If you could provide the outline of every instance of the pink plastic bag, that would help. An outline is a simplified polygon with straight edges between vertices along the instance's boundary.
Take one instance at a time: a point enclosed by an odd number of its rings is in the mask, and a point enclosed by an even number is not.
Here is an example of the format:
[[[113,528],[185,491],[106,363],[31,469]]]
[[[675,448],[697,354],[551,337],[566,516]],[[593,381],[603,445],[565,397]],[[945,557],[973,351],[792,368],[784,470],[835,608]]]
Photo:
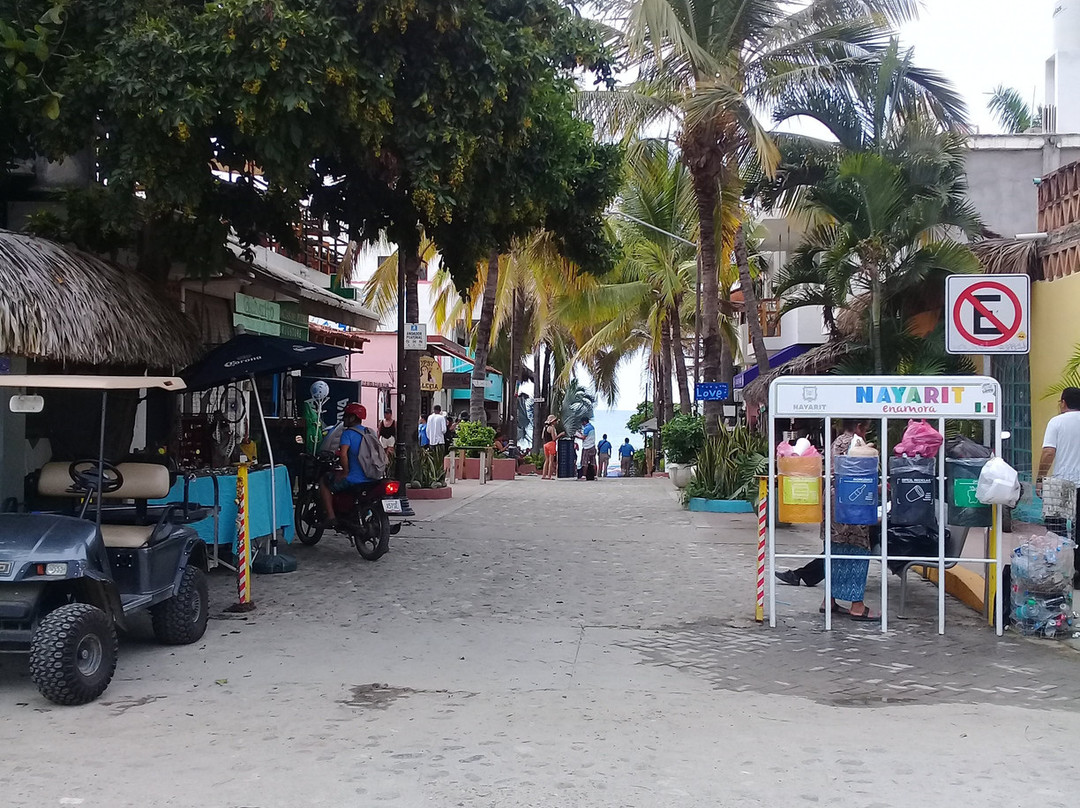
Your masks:
[[[794,449],[789,442],[785,440],[778,445],[777,450],[777,457],[790,457],[795,455]]]
[[[938,453],[943,442],[943,435],[923,420],[910,420],[902,439],[894,448],[895,454],[899,456],[904,455],[910,456],[935,457]]]

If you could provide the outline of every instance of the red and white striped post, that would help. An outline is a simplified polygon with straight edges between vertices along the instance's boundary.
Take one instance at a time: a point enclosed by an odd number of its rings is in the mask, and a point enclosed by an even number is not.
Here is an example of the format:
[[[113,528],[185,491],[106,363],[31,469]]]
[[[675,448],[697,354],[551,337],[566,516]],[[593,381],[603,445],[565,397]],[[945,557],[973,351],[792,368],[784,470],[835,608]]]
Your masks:
[[[760,476],[757,508],[758,520],[757,582],[755,620],[759,623],[764,623],[765,575],[765,569],[768,503],[768,478]]]

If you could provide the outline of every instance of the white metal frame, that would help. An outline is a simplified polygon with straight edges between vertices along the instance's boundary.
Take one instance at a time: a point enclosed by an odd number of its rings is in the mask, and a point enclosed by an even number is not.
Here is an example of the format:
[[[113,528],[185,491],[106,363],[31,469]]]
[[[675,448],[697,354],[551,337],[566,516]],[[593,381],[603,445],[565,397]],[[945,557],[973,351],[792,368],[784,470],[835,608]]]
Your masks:
[[[861,419],[879,421],[883,444],[890,420],[924,418],[944,434],[947,420],[977,420],[994,426],[993,446],[995,455],[1001,457],[1001,389],[997,381],[988,377],[785,377],[774,380],[769,389],[769,473],[768,542],[769,626],[776,627],[776,559],[825,559],[825,629],[832,629],[831,592],[832,560],[866,560],[867,556],[838,556],[831,553],[832,479],[831,435],[833,419]],[[775,536],[778,508],[776,447],[778,418],[824,419],[826,440],[824,455],[824,512],[825,538],[823,554],[777,554]],[[888,446],[880,446],[881,555],[869,559],[881,563],[881,632],[888,632],[888,561],[923,561],[938,568],[938,634],[945,634],[945,565],[960,562],[984,564],[996,579],[995,625],[998,636],[1003,633],[1003,551],[1000,533],[1001,519],[1000,506],[995,506],[991,540],[996,558],[952,558],[945,555],[947,508],[945,485],[945,452],[943,443],[938,455],[938,557],[889,556],[888,551]],[[898,388],[922,390],[929,388],[961,390],[958,402],[954,392],[950,401],[893,401]],[[874,393],[868,402],[864,394],[869,387]],[[885,400],[877,400],[883,387]]]

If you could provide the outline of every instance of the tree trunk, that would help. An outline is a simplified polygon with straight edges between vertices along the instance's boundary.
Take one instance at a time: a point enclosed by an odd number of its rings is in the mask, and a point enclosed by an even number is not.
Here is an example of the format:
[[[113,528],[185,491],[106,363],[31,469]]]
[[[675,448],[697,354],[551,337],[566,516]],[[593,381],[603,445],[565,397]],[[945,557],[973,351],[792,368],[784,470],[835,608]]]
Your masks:
[[[716,177],[703,172],[696,172],[691,166],[698,213],[700,240],[699,244],[702,285],[701,327],[702,335],[701,378],[702,382],[720,382],[720,366],[722,349],[719,328],[719,304],[718,265],[715,238],[715,222],[718,194]],[[706,430],[708,434],[718,434],[718,416],[722,412],[721,403],[706,401],[704,407],[706,418]]]
[[[499,271],[499,252],[492,249],[488,262],[488,270],[482,302],[481,312],[476,329],[476,345],[474,355],[474,365],[471,378],[469,420],[486,423],[484,404],[485,387],[476,385],[476,381],[483,382],[487,376],[486,367],[490,346]]]
[[[746,245],[744,226],[740,224],[736,232],[734,247],[734,252],[740,279],[740,289],[743,294],[744,306],[753,350],[760,374],[764,374],[770,367],[761,324],[761,308],[751,276]]]
[[[670,322],[665,322],[662,327],[660,366],[662,379],[664,410],[663,419],[665,423],[672,419],[674,411],[671,363],[672,343],[670,327]]]
[[[517,391],[520,380],[522,360],[521,354],[522,332],[524,317],[520,309],[518,294],[516,288],[512,294],[512,312],[509,381],[509,396],[507,404],[507,413],[506,438],[516,444],[520,438],[518,431],[519,403]]]
[[[536,397],[543,397],[542,386],[542,360],[541,356],[542,346],[537,345],[533,363],[534,373],[533,393],[534,399],[532,414],[533,420],[531,452],[535,454],[539,451],[542,443],[543,415],[543,404],[534,402]]]
[[[399,386],[403,399],[400,406],[399,419],[400,428],[399,433],[408,449],[414,452],[419,442],[417,427],[420,415],[420,393],[419,354],[415,351],[405,351],[399,375]],[[405,286],[404,299],[406,322],[415,323],[419,321],[418,293],[418,281],[421,262],[419,234],[408,243],[399,243],[398,261],[404,261]],[[402,305],[399,289],[399,306]]]
[[[879,266],[871,262],[869,269],[871,276],[871,329],[870,338],[876,375],[884,375],[884,367],[881,326],[881,319],[882,293]]]
[[[727,339],[721,339],[720,380],[732,386],[734,377],[734,357],[731,346]],[[723,403],[718,401],[712,417],[706,410],[706,431],[709,432],[710,428],[718,431],[723,414]],[[715,431],[709,434],[718,434]]]
[[[663,450],[661,430],[665,421],[664,417],[665,407],[665,395],[662,370],[662,350],[654,350],[652,360],[654,399],[653,409],[658,431],[654,432],[653,447],[653,462],[652,471],[658,471]]]
[[[671,326],[672,350],[674,362],[675,373],[679,387],[679,396],[680,410],[683,414],[692,412],[692,402],[690,396],[687,365],[682,338],[681,323],[679,317],[681,306],[681,295],[676,300],[674,306],[669,314]]]

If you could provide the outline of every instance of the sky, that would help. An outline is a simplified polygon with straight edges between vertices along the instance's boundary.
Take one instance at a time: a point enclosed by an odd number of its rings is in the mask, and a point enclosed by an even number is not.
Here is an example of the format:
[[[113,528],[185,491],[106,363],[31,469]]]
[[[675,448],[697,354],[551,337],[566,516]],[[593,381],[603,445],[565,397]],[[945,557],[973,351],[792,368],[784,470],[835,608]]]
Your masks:
[[[995,133],[1001,131],[985,107],[990,93],[999,83],[1016,88],[1024,98],[1038,105],[1043,102],[1045,60],[1053,53],[1052,20],[1053,9],[1062,0],[923,0],[923,13],[918,21],[907,24],[900,32],[903,46],[914,47],[914,62],[920,66],[934,69],[946,76],[966,99],[972,123],[978,132]],[[620,369],[619,381],[620,393],[616,409],[633,410],[644,397],[642,363],[634,361]]]

